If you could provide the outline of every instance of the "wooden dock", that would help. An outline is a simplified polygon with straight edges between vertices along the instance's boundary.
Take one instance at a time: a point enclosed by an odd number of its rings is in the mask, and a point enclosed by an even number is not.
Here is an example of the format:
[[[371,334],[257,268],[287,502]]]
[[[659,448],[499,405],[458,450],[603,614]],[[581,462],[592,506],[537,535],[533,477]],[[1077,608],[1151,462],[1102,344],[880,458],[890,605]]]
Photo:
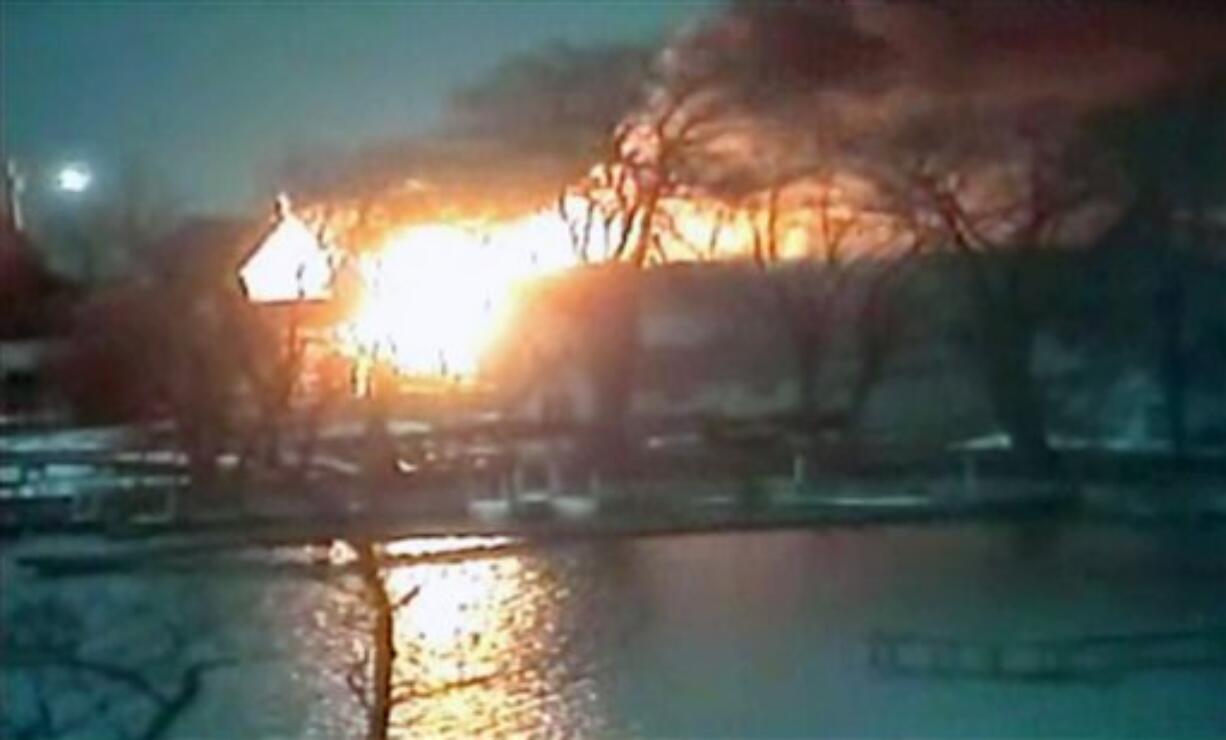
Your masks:
[[[889,676],[1004,681],[1094,681],[1115,680],[1130,672],[1166,669],[1226,669],[1226,627],[1215,628],[1089,635],[1060,639],[1005,641],[981,641],[909,634],[874,634],[868,640],[868,660],[870,667]]]

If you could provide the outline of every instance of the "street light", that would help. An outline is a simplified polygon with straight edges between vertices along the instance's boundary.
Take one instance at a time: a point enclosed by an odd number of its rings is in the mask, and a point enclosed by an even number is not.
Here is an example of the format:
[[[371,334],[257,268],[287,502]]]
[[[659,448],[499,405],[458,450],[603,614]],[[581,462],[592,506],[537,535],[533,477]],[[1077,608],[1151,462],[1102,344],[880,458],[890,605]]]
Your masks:
[[[83,163],[70,163],[61,167],[55,175],[55,188],[62,192],[77,194],[86,191],[91,185],[93,178],[91,171]]]

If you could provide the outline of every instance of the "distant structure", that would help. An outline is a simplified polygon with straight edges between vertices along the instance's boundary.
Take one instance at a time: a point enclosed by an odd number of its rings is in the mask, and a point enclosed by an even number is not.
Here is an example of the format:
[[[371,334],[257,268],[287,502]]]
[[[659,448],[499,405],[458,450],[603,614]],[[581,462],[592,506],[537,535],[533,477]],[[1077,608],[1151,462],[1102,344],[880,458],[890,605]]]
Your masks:
[[[67,332],[72,304],[77,292],[72,285],[46,267],[25,230],[20,199],[22,182],[16,164],[9,160],[4,171],[4,202],[0,220],[0,415],[3,419],[52,411],[54,404],[48,370],[61,336]]]

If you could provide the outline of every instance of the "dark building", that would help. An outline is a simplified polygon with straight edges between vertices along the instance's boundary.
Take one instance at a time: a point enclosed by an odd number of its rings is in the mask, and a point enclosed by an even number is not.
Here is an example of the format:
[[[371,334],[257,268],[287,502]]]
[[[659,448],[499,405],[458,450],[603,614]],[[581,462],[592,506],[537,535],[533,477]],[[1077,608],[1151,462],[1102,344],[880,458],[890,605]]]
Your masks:
[[[50,412],[55,405],[54,390],[47,376],[51,360],[68,329],[72,307],[79,292],[74,285],[48,268],[32,241],[22,227],[14,174],[11,167],[5,179],[4,211],[0,215],[0,418]]]

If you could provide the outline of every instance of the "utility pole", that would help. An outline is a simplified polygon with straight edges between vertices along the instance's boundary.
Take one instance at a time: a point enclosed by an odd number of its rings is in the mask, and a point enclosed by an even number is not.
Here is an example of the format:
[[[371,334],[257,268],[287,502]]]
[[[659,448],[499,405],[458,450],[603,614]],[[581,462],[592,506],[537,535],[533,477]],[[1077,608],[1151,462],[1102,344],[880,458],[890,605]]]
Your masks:
[[[15,159],[10,158],[6,162],[4,180],[5,217],[6,221],[5,226],[11,233],[18,233],[24,231],[24,219],[20,199],[24,186],[24,182]]]

